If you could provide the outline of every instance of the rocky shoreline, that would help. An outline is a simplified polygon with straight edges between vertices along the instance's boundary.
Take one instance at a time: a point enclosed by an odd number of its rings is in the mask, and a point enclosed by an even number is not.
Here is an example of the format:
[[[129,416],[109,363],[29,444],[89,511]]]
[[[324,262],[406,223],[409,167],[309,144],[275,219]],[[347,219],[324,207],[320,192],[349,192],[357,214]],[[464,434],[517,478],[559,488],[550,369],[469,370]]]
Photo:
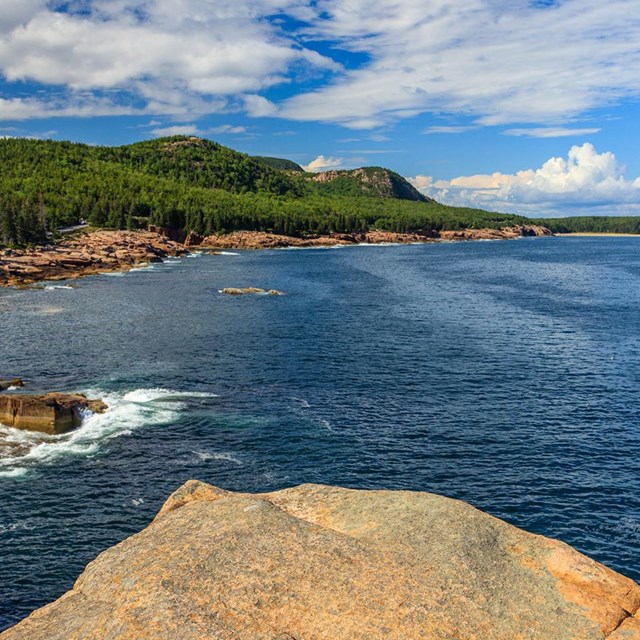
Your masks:
[[[0,286],[23,286],[47,280],[61,280],[81,277],[107,272],[127,270],[139,264],[160,261],[169,256],[180,256],[189,252],[184,245],[173,241],[157,233],[140,231],[136,232],[100,230],[47,246],[21,250],[15,249],[0,250]]]
[[[362,244],[407,244],[450,241],[496,240],[512,239],[530,236],[552,236],[550,229],[536,225],[518,225],[501,229],[467,229],[455,231],[444,231],[428,233],[398,233],[382,231],[357,232],[351,233],[309,236],[301,238],[272,233],[253,231],[238,231],[222,235],[202,236],[192,233],[188,235],[185,241],[186,246],[219,249],[270,249],[296,247],[301,248],[343,246]]]
[[[107,272],[128,270],[140,264],[162,261],[165,257],[186,255],[194,247],[201,249],[261,249],[345,246],[361,244],[404,244],[451,241],[492,240],[514,239],[519,237],[552,235],[548,228],[532,225],[523,225],[499,229],[471,229],[425,233],[398,233],[377,231],[297,237],[264,232],[242,231],[204,237],[191,232],[182,243],[170,238],[169,231],[121,231],[99,230],[43,247],[0,250],[0,286],[27,286],[38,282],[77,278]]]
[[[149,527],[99,555],[86,568],[69,592],[0,635],[1,640],[207,640],[378,640],[640,640],[640,585],[592,560],[562,542],[531,534],[456,500],[424,492],[352,490],[320,485],[303,485],[266,494],[234,493],[192,480],[174,492]]]

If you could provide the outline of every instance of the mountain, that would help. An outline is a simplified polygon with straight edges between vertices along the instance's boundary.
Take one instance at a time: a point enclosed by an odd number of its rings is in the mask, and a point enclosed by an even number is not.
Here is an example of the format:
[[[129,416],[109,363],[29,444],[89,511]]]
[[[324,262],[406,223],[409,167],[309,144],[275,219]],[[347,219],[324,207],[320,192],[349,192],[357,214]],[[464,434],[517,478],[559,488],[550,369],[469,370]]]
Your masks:
[[[332,233],[364,232],[374,229],[398,232],[431,232],[435,230],[513,226],[527,223],[527,218],[466,208],[448,207],[425,198],[397,173],[379,167],[311,174],[292,168],[299,166],[287,160],[255,158],[202,138],[177,136],[116,147],[101,147],[65,142],[18,139],[0,139],[0,244],[13,245],[42,242],[59,227],[86,221],[97,227],[138,229],[156,226],[210,235],[239,230],[275,232],[295,236]]]
[[[304,172],[304,169],[298,164],[290,160],[281,158],[262,156],[254,156],[251,158],[278,170],[287,171]]]
[[[357,196],[361,195],[373,197],[393,198],[421,202],[435,202],[419,192],[404,178],[394,171],[381,167],[365,167],[352,170],[334,170],[308,175],[308,180],[315,183],[318,193],[329,195]]]

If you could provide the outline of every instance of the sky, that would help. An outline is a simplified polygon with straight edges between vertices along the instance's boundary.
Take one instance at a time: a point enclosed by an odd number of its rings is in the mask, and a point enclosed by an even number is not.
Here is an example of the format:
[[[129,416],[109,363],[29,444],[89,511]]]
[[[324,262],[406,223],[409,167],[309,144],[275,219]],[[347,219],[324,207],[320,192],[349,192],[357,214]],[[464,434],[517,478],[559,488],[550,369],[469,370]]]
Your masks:
[[[391,167],[409,179],[418,189],[441,202],[537,216],[592,215],[640,215],[640,0],[190,0],[0,0],[0,136],[48,138],[114,146],[176,133],[203,136],[246,153],[290,158],[312,171],[374,165]]]

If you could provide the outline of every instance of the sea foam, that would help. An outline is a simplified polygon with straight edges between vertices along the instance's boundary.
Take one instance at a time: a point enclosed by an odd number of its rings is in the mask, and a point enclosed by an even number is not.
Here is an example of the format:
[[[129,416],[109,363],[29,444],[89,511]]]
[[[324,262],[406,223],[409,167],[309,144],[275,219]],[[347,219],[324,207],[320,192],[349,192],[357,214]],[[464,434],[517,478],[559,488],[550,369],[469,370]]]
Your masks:
[[[15,429],[0,425],[0,478],[16,478],[27,474],[31,469],[52,463],[64,457],[85,457],[95,455],[104,443],[115,438],[131,435],[133,431],[144,426],[171,423],[186,407],[189,399],[215,397],[212,393],[178,391],[161,388],[143,388],[123,393],[108,392],[98,389],[81,390],[88,397],[101,397],[109,408],[103,415],[86,412],[81,427],[67,434],[51,435]]]

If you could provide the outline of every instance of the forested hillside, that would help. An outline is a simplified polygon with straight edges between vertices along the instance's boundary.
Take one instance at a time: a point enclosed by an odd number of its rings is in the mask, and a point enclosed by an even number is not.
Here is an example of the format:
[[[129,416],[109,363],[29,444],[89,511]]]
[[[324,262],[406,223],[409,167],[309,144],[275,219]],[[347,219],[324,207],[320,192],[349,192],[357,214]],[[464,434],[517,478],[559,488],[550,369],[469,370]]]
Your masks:
[[[543,225],[549,228],[553,233],[621,233],[640,234],[640,217],[612,216],[582,216],[580,217],[573,217],[535,220],[535,223]]]
[[[363,231],[373,228],[402,232],[504,226],[525,222],[525,218],[476,210],[450,207],[426,200],[401,176],[385,169],[367,168],[350,172],[336,172],[334,178],[323,180],[316,175],[292,170],[285,164],[283,170],[207,140],[184,137],[172,137],[117,147],[99,147],[63,142],[16,139],[0,139],[0,243],[7,245],[42,242],[59,227],[86,221],[95,226],[115,228],[143,228],[151,225],[195,231],[206,235],[242,229],[294,234]]]

